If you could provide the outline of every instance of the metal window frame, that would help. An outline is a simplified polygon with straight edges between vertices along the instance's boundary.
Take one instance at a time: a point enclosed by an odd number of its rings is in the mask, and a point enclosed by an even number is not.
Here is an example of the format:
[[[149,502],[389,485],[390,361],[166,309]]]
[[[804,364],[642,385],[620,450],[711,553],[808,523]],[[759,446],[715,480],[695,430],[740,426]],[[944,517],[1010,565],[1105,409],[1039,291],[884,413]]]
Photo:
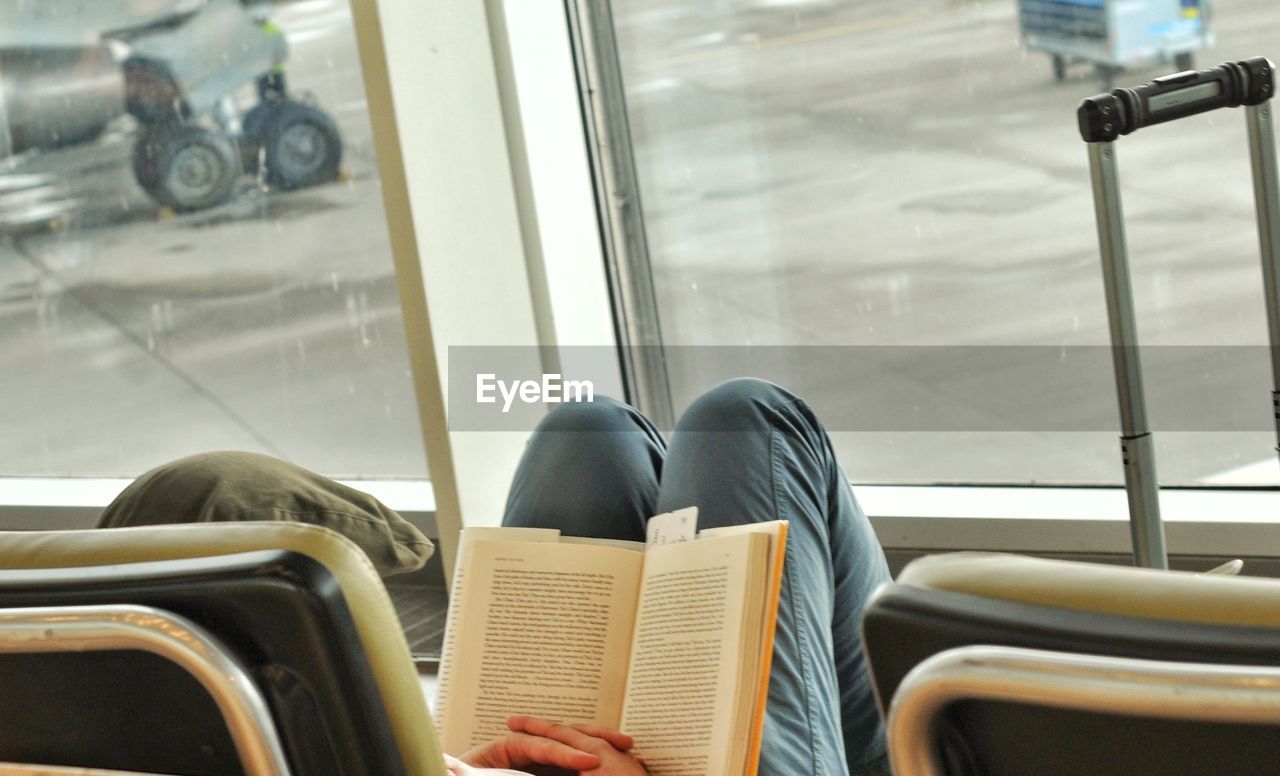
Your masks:
[[[1103,554],[1128,554],[1131,549],[1124,488],[1118,487],[883,485],[853,483],[854,491],[886,550],[918,550],[924,552],[975,549],[995,551]],[[1245,557],[1280,557],[1274,534],[1280,513],[1280,490],[1260,488],[1167,488],[1160,492],[1171,553],[1182,555]],[[104,507],[131,480],[84,478],[0,478],[0,530],[45,530],[91,528]],[[343,480],[344,484],[371,493],[435,539],[447,527],[439,523],[433,483],[423,480]]]
[[[616,329],[622,378],[627,401],[645,413],[660,429],[673,429],[675,418],[637,170],[634,158],[620,59],[609,0],[564,0],[578,81],[599,220]]]

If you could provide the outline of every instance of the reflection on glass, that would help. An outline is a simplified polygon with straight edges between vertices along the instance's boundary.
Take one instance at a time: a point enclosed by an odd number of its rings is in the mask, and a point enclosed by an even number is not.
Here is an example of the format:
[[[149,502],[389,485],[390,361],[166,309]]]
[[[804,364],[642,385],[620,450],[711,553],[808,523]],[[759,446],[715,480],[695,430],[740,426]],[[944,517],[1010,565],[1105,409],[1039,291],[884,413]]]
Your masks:
[[[0,475],[132,475],[172,457],[208,449],[246,449],[274,454],[329,474],[344,476],[426,476],[364,92],[347,0],[304,0],[262,3],[229,0],[62,0],[46,3],[0,0],[0,347],[6,374],[0,409]]]
[[[798,368],[786,379],[824,415],[839,416],[838,405],[866,400],[798,351],[801,346],[954,346],[952,380],[970,386],[978,379],[1048,416],[1116,412],[1113,386],[1089,395],[1026,397],[1019,388],[1038,383],[1012,368],[986,374],[964,354],[967,347],[1105,345],[1109,342],[1086,153],[1076,129],[1075,107],[1109,80],[1138,83],[1190,63],[1210,64],[1257,55],[1280,57],[1275,45],[1280,6],[1271,0],[1215,1],[1211,36],[1203,38],[1199,0],[1143,0],[1115,5],[1169,16],[1175,24],[1142,27],[1148,37],[1180,35],[1182,49],[1133,59],[1121,74],[1112,60],[1085,61],[1024,42],[1015,0],[911,0],[895,3],[823,0],[749,0],[729,2],[615,0],[614,10],[665,342],[672,344],[796,347]],[[1239,111],[1222,111],[1153,128],[1118,143],[1142,345],[1265,345],[1267,341],[1244,122]],[[848,474],[857,481],[908,482],[1119,483],[1122,475],[1116,434],[1097,431],[931,432],[913,429],[835,434]],[[1213,364],[1198,363],[1147,389],[1154,405],[1207,406],[1239,393],[1252,399],[1236,408],[1250,432],[1158,433],[1160,475],[1169,483],[1277,483],[1268,382],[1225,393]],[[729,374],[710,357],[671,364],[677,407]],[[969,412],[936,384],[910,386],[914,400]],[[1100,2],[1058,3],[1081,13]]]

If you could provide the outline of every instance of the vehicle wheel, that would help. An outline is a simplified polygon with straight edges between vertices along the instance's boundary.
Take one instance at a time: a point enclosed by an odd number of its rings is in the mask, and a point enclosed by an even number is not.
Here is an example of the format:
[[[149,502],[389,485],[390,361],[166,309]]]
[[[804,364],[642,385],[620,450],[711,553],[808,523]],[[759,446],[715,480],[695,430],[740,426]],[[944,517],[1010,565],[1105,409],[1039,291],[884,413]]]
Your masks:
[[[133,149],[132,162],[134,177],[142,188],[150,193],[155,184],[157,170],[162,149],[160,145],[162,138],[166,135],[177,130],[174,126],[161,124],[143,127]]]
[[[265,129],[270,120],[273,113],[279,109],[280,103],[260,102],[248,111],[241,120],[241,133],[239,142],[242,168],[245,173],[256,174],[258,170],[259,160],[259,153],[264,143]]]
[[[1195,69],[1194,52],[1183,52],[1175,55],[1174,62],[1175,66],[1179,72]]]
[[[297,189],[331,181],[337,179],[342,153],[342,142],[336,126],[328,115],[317,109],[298,102],[286,101],[276,106],[269,106],[262,138],[264,152],[265,178],[268,184],[286,190]]]
[[[193,125],[163,124],[147,128],[135,145],[133,157],[134,174],[139,184],[158,202],[179,211],[199,210],[219,204],[229,196],[240,173],[239,159],[231,139]]]
[[[1056,54],[1052,56],[1052,68],[1055,81],[1061,82],[1065,80],[1066,76],[1067,65],[1066,58],[1062,55]]]

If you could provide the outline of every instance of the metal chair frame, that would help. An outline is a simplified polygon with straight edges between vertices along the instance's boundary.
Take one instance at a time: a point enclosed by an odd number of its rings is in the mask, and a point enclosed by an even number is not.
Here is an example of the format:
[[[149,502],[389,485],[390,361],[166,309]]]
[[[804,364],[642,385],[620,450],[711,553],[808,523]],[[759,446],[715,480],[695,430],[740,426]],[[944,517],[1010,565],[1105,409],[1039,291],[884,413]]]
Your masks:
[[[941,711],[949,704],[963,699],[1014,702],[1112,714],[1214,722],[1280,725],[1280,667],[1186,663],[1088,655],[1010,647],[982,645],[950,649],[928,658],[910,671],[895,693],[889,711],[887,727],[891,765],[896,776],[940,776],[945,772],[935,742]]]
[[[184,617],[157,608],[132,605],[79,606],[0,609],[0,653],[43,653],[139,650],[155,654],[185,669],[206,689],[220,710],[247,776],[290,776],[280,739],[265,699],[241,664],[208,632]]]

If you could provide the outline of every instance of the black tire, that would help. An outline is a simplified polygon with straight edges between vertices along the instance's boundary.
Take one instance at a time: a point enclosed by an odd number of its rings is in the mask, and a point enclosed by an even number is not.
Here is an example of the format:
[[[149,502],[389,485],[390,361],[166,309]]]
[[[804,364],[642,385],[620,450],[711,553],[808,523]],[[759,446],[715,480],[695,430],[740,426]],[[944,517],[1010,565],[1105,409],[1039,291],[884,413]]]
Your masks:
[[[1195,69],[1195,60],[1193,52],[1183,52],[1175,55],[1174,62],[1176,69],[1180,72]]]
[[[161,141],[164,136],[177,130],[174,126],[166,124],[147,126],[142,128],[133,148],[132,161],[134,177],[141,187],[149,193],[154,186],[162,152]]]
[[[280,103],[270,102],[260,102],[248,111],[241,120],[240,151],[243,172],[256,175],[259,165],[259,155],[265,140],[265,129],[272,116],[280,107]]]
[[[161,124],[147,128],[135,144],[133,162],[135,177],[140,185],[158,202],[177,211],[199,210],[219,204],[228,198],[241,171],[236,147],[229,138],[193,125]]]
[[[337,178],[342,156],[342,142],[337,127],[329,116],[320,110],[298,102],[285,101],[276,105],[267,102],[257,107],[266,108],[261,138],[264,151],[265,179],[270,186],[286,190],[298,189],[332,181]]]
[[[1066,77],[1067,65],[1066,59],[1063,55],[1055,54],[1052,57],[1052,68],[1055,81],[1060,82],[1064,81]]]

